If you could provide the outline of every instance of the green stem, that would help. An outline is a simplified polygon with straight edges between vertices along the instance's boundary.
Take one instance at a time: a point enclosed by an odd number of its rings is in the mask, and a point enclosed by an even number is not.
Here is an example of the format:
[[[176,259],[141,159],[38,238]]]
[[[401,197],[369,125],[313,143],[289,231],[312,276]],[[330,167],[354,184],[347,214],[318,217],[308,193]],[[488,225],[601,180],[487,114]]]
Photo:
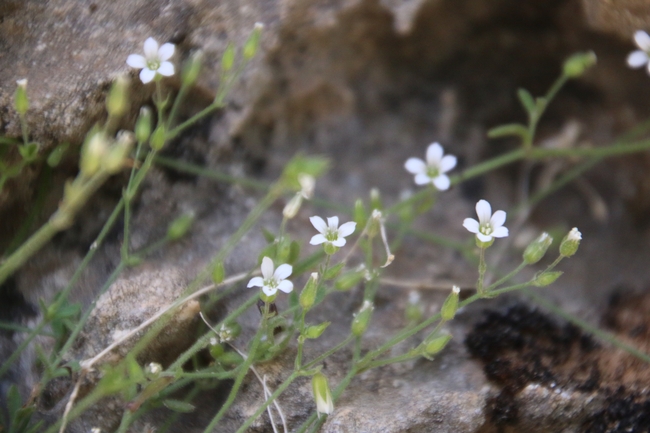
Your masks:
[[[204,430],[204,433],[210,433],[218,423],[235,400],[244,379],[253,363],[262,336],[267,326],[266,327],[267,316],[263,315],[261,324],[252,341],[248,355],[243,363],[227,398],[217,413],[209,424]]]
[[[276,400],[286,389],[295,380],[302,375],[299,371],[294,371],[288,378],[284,380],[282,384],[276,389],[270,397],[266,398],[264,403],[260,406],[254,414],[248,418],[244,424],[235,432],[237,433],[241,433],[245,432],[248,427],[268,408],[270,404]]]
[[[485,296],[486,292],[483,287],[485,275],[487,267],[485,260],[485,247],[480,247],[478,270],[479,274],[477,282],[477,293],[481,296]]]

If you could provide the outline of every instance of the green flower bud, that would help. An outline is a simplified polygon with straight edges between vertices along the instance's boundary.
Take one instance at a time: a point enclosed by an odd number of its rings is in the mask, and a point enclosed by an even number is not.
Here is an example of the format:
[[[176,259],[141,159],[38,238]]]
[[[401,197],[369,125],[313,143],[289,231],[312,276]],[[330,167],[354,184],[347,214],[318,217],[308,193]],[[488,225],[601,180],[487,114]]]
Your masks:
[[[261,33],[265,25],[259,22],[255,24],[253,31],[246,42],[244,46],[243,53],[244,59],[248,60],[254,57],[258,50],[259,44],[261,37]]]
[[[222,72],[225,73],[231,70],[234,64],[235,56],[235,49],[233,45],[229,43],[226,48],[222,56],[221,64]]]
[[[173,241],[179,239],[185,235],[190,229],[194,221],[194,213],[189,213],[180,216],[175,219],[169,226],[167,232],[167,240]]]
[[[410,322],[420,322],[423,316],[423,312],[421,306],[421,297],[419,291],[414,290],[409,293],[409,298],[408,303],[405,309],[405,318]]]
[[[192,86],[196,81],[200,72],[202,66],[203,56],[203,52],[199,50],[192,54],[189,60],[185,64],[182,73],[182,82],[187,86]]]
[[[549,248],[553,241],[552,237],[548,235],[548,233],[544,232],[536,239],[528,245],[523,254],[523,259],[526,264],[531,265],[536,263],[543,258],[548,248]]]
[[[552,272],[544,272],[537,276],[532,283],[533,286],[540,287],[544,287],[549,285],[555,282],[564,272],[558,271]]]
[[[327,327],[329,326],[331,322],[324,322],[318,325],[310,326],[306,329],[304,333],[304,337],[310,339],[314,339],[320,337]]]
[[[213,268],[211,277],[214,284],[218,284],[222,283],[225,277],[225,270],[223,262],[219,261]]]
[[[215,342],[215,344],[211,344],[209,350],[210,353],[213,358],[213,359],[217,360],[218,359],[225,353],[225,349],[223,345]]]
[[[590,52],[577,53],[568,58],[564,63],[563,68],[563,72],[566,77],[571,78],[575,78],[579,77],[584,74],[585,71],[596,64],[597,59],[595,54],[593,51],[588,51]]]
[[[313,394],[317,409],[317,413],[319,417],[321,413],[329,415],[333,412],[334,408],[331,394],[327,379],[322,373],[318,372],[312,377],[312,386]]]
[[[143,143],[148,140],[151,133],[152,117],[152,112],[150,108],[146,107],[142,107],[135,126],[135,134],[137,141]]]
[[[562,241],[559,249],[560,255],[567,258],[573,256],[577,251],[579,247],[582,238],[580,232],[575,226],[565,237]]]
[[[448,321],[453,319],[458,309],[459,298],[460,288],[457,286],[453,286],[452,291],[448,296],[442,306],[441,311],[441,316],[443,321]]]
[[[344,273],[334,284],[335,289],[341,291],[345,291],[350,289],[355,286],[364,278],[365,274],[365,269]]]
[[[338,276],[345,265],[345,263],[343,262],[338,264],[331,267],[324,272],[323,279],[326,280],[330,280],[337,277]]]
[[[114,144],[109,149],[105,159],[102,162],[103,169],[109,173],[113,174],[119,171],[124,167],[126,159],[130,152],[135,139],[133,133],[129,131],[120,131]]]
[[[371,301],[365,300],[362,306],[354,318],[351,327],[351,331],[353,335],[357,337],[361,337],[365,332],[367,328],[373,313],[374,307]]]
[[[107,139],[102,132],[95,132],[85,143],[81,151],[80,168],[82,175],[88,178],[93,176],[100,168],[107,151],[109,144]]]
[[[26,91],[28,80],[26,79],[22,79],[17,81],[17,87],[14,96],[14,107],[17,113],[22,116],[28,111],[29,107],[29,100]]]
[[[353,214],[353,219],[357,224],[357,230],[363,230],[368,218],[368,214],[362,200],[358,198],[355,203]]]
[[[451,335],[440,335],[426,341],[422,345],[422,355],[426,358],[431,360],[434,356],[443,350],[451,339]]]
[[[243,358],[237,353],[232,351],[228,351],[222,354],[219,358],[219,362],[224,365],[229,366],[235,366],[240,364],[243,362]]]
[[[150,139],[150,145],[153,150],[158,151],[162,149],[165,143],[165,128],[163,125],[159,125],[153,132]]]
[[[318,283],[318,273],[312,273],[309,279],[300,294],[299,301],[302,308],[307,311],[314,305],[317,293]]]
[[[125,114],[128,108],[128,93],[129,81],[127,77],[121,74],[112,85],[106,100],[106,106],[109,116],[115,117],[119,118]]]

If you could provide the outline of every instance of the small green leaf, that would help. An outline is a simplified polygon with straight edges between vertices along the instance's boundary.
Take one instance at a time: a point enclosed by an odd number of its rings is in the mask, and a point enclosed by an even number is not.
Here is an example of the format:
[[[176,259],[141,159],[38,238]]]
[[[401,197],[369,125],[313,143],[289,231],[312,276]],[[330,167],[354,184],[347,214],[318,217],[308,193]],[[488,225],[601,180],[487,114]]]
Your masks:
[[[292,264],[296,263],[300,256],[301,246],[299,245],[301,244],[296,241],[292,241],[290,245],[290,250],[288,259],[287,263]]]
[[[50,153],[47,158],[47,164],[51,167],[55,167],[59,165],[65,154],[70,145],[70,144],[66,142],[60,144],[53,149]]]
[[[262,229],[262,233],[267,243],[269,243],[269,244],[274,242],[276,238],[276,235],[267,229],[263,227]]]
[[[487,136],[490,138],[497,138],[509,136],[516,136],[520,137],[525,140],[528,136],[528,129],[524,125],[520,124],[516,124],[507,124],[498,126],[493,128],[488,131]]]
[[[536,108],[533,96],[524,88],[518,88],[517,95],[522,105],[526,111],[530,115],[534,115]]]
[[[224,262],[218,262],[214,267],[212,271],[212,280],[215,284],[219,284],[222,283],[225,277],[225,269],[223,263]]]
[[[19,146],[19,152],[25,162],[30,162],[34,161],[37,157],[39,148],[38,144],[34,142],[31,142],[23,146]]]
[[[163,403],[167,409],[173,410],[174,412],[187,413],[193,412],[197,408],[193,406],[195,405],[178,400],[166,399]]]

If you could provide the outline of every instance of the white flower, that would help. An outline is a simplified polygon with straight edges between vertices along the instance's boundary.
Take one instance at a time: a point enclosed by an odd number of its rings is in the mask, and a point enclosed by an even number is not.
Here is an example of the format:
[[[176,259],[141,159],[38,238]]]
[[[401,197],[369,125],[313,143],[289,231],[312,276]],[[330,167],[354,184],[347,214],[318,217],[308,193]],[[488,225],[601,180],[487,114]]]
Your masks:
[[[132,54],[128,56],[126,63],[130,66],[137,69],[142,69],[140,76],[141,81],[146,84],[153,80],[157,74],[165,76],[171,76],[175,74],[174,65],[168,61],[173,55],[176,47],[170,43],[166,43],[159,47],[158,42],[154,39],[150,37],[144,43],[144,56],[137,54]]]
[[[292,266],[288,264],[283,264],[274,270],[274,262],[268,257],[264,257],[261,265],[262,277],[255,277],[250,280],[247,287],[262,287],[262,290],[266,296],[270,297],[275,295],[278,289],[286,293],[290,293],[293,289],[293,283],[285,278],[290,276],[292,272]]]
[[[635,42],[639,49],[634,51],[628,55],[627,59],[627,63],[630,67],[635,68],[639,68],[647,64],[648,73],[650,73],[649,52],[650,54],[650,36],[644,31],[639,30],[635,32],[634,37]]]
[[[463,223],[463,226],[472,233],[475,233],[477,238],[482,242],[490,242],[494,238],[508,237],[508,230],[504,225],[506,218],[506,212],[499,210],[492,214],[490,204],[485,200],[480,200],[476,205],[476,210],[479,220],[479,222],[472,218],[466,218]]]
[[[581,232],[576,228],[578,227],[575,227],[571,229],[567,236],[567,239],[571,241],[580,241],[582,238]]]
[[[336,247],[342,247],[347,243],[345,238],[354,232],[356,227],[356,222],[348,222],[338,227],[339,219],[337,216],[327,218],[327,224],[320,216],[314,216],[309,219],[319,233],[319,234],[313,236],[310,241],[310,245],[318,245],[324,243],[329,243]]]
[[[409,158],[405,163],[405,169],[416,176],[414,180],[417,185],[423,185],[431,183],[439,190],[447,190],[450,185],[450,179],[445,173],[453,169],[457,163],[456,157],[452,155],[443,156],[443,149],[438,142],[434,142],[428,146],[426,153],[426,163],[422,160],[418,158]]]

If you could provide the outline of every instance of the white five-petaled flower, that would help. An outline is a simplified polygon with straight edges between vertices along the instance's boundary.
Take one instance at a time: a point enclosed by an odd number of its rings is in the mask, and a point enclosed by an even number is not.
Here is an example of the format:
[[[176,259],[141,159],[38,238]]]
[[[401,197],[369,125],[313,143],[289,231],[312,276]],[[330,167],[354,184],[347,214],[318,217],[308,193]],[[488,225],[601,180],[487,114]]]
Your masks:
[[[293,283],[285,278],[290,276],[292,272],[292,266],[288,264],[283,264],[274,269],[274,262],[268,257],[264,257],[261,265],[262,277],[255,277],[250,280],[247,287],[261,287],[265,295],[269,297],[274,296],[278,289],[289,294],[293,289]]]
[[[137,54],[132,54],[128,56],[126,63],[130,66],[137,69],[141,69],[140,76],[141,81],[145,84],[149,83],[155,78],[157,74],[165,76],[171,76],[175,74],[174,65],[168,61],[173,55],[176,47],[170,43],[166,43],[159,47],[158,42],[150,36],[144,43],[144,56]]]
[[[445,173],[453,169],[457,163],[456,157],[452,155],[444,155],[443,149],[439,143],[435,142],[428,146],[426,153],[426,162],[418,158],[409,158],[405,163],[405,169],[416,176],[414,180],[417,185],[423,185],[431,183],[439,190],[447,190],[450,185],[450,179]]]
[[[325,243],[329,243],[336,247],[342,247],[347,243],[345,238],[354,232],[356,227],[356,222],[349,222],[345,223],[339,227],[339,218],[336,216],[327,218],[327,224],[320,216],[312,216],[310,220],[315,229],[320,233],[313,236],[310,241],[310,245],[317,245]]]
[[[645,31],[637,30],[634,35],[634,39],[639,50],[636,50],[629,54],[627,58],[627,64],[633,68],[639,68],[647,65],[648,74],[650,71],[650,36]]]
[[[478,221],[472,218],[466,218],[463,223],[463,226],[472,233],[475,233],[480,242],[489,242],[494,238],[508,237],[508,229],[504,225],[506,218],[506,212],[499,210],[492,214],[491,207],[489,203],[485,200],[480,200],[476,205],[476,211],[479,219]]]

